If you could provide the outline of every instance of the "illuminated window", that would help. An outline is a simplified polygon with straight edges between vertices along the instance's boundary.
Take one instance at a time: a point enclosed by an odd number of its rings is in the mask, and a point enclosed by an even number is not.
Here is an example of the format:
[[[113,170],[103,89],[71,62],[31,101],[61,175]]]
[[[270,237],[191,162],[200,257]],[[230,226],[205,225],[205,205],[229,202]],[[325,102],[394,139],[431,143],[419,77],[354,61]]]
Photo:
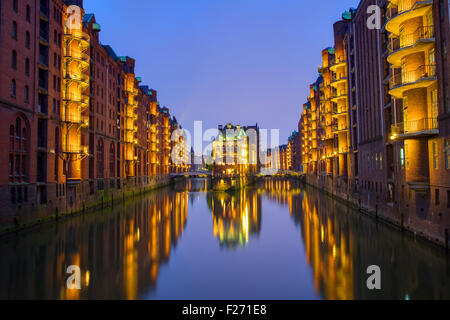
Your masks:
[[[404,169],[405,169],[405,155],[404,148],[401,148],[400,151],[400,160],[401,168]]]

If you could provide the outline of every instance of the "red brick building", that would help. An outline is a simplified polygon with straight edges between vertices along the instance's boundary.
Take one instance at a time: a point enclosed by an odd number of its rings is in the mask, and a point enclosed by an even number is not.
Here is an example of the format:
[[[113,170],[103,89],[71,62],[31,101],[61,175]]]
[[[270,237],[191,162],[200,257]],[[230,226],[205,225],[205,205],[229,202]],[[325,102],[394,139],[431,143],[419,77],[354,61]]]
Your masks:
[[[81,210],[90,206],[99,205],[130,193],[141,191],[167,181],[167,175],[173,170],[187,170],[187,163],[182,163],[179,167],[171,165],[171,134],[176,127],[170,127],[171,117],[167,108],[160,108],[157,99],[157,92],[141,84],[141,79],[134,74],[135,60],[128,57],[119,57],[110,46],[102,45],[99,38],[101,28],[94,15],[84,13],[82,0],[7,0],[0,3],[0,64],[2,71],[0,82],[0,115],[3,125],[0,134],[0,147],[7,151],[0,158],[0,226],[18,225],[66,212]]]
[[[302,151],[302,168],[308,182],[348,200],[361,208],[374,212],[397,225],[409,229],[440,243],[449,242],[448,232],[450,225],[450,133],[449,125],[450,102],[448,66],[449,52],[449,6],[446,0],[423,1],[409,0],[362,0],[357,8],[344,13],[342,20],[334,24],[335,44],[322,52],[323,64],[319,71],[319,76],[304,107],[299,127]],[[372,27],[368,23],[375,13],[379,19],[380,28]]]

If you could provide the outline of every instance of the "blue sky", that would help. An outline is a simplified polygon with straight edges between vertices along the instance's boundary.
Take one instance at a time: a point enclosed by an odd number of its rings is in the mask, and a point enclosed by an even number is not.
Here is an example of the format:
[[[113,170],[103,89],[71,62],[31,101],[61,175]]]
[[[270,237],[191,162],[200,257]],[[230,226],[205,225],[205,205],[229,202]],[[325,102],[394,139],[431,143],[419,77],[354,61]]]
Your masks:
[[[317,78],[317,69],[321,62],[321,50],[333,45],[333,23],[341,18],[343,12],[358,5],[359,0],[319,0],[313,1],[293,0],[84,0],[84,6],[87,13],[94,13],[102,28],[100,38],[102,43],[111,45],[118,55],[127,55],[136,59],[136,75],[143,77],[143,83],[157,90],[161,104],[167,106],[185,128],[192,130],[194,120],[203,120],[203,128],[216,128],[218,124],[231,123],[245,125],[259,124],[261,128],[280,129],[281,143],[285,143],[291,132],[296,129],[302,105],[306,100],[309,85]]]

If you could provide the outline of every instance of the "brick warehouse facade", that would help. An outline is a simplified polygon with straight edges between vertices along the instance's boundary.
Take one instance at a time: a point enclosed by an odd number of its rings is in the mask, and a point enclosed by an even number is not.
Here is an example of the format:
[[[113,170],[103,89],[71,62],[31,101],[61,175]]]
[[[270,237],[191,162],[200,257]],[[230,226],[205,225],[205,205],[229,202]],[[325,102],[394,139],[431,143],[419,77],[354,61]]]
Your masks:
[[[9,0],[0,2],[0,65],[2,71],[0,85],[0,116],[3,125],[0,134],[0,147],[6,151],[0,158],[0,226],[18,226],[31,221],[42,220],[55,215],[77,211],[156,186],[167,183],[169,173],[188,171],[188,149],[182,135],[174,135],[177,141],[172,141],[172,134],[182,128],[171,115],[168,108],[160,106],[156,91],[142,84],[141,78],[135,76],[135,60],[129,57],[119,57],[110,46],[101,44],[99,37],[101,29],[93,14],[84,14],[82,0]],[[70,27],[69,13],[74,10],[82,16],[82,28]],[[171,162],[172,148],[180,147],[179,153],[185,161],[179,165]]]
[[[303,108],[298,130],[300,137],[297,142],[301,151],[293,161],[301,161],[300,168],[308,183],[351,202],[357,207],[370,211],[393,223],[441,244],[449,242],[450,216],[450,103],[448,63],[450,35],[449,28],[449,0],[391,0],[362,0],[357,8],[344,13],[343,19],[334,25],[335,45],[322,51],[322,65],[319,69],[318,79],[310,88],[310,96]],[[381,29],[367,27],[367,22],[373,14],[371,5],[377,5],[381,10]]]

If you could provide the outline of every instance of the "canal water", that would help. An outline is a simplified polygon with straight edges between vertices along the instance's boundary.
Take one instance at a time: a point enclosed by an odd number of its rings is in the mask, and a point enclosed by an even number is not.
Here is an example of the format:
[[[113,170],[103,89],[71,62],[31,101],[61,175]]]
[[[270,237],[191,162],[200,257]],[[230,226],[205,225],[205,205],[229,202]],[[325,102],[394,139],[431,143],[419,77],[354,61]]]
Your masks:
[[[233,193],[208,193],[206,180],[189,180],[175,186],[118,204],[111,208],[70,218],[5,238],[0,239],[0,299],[281,299],[450,299],[450,260],[443,250],[350,209],[315,190],[287,180],[268,180],[246,190]],[[367,288],[367,268],[372,265],[380,266],[381,273],[381,290],[372,291]],[[79,266],[81,290],[69,290],[66,284],[69,276],[67,268],[72,265]]]

